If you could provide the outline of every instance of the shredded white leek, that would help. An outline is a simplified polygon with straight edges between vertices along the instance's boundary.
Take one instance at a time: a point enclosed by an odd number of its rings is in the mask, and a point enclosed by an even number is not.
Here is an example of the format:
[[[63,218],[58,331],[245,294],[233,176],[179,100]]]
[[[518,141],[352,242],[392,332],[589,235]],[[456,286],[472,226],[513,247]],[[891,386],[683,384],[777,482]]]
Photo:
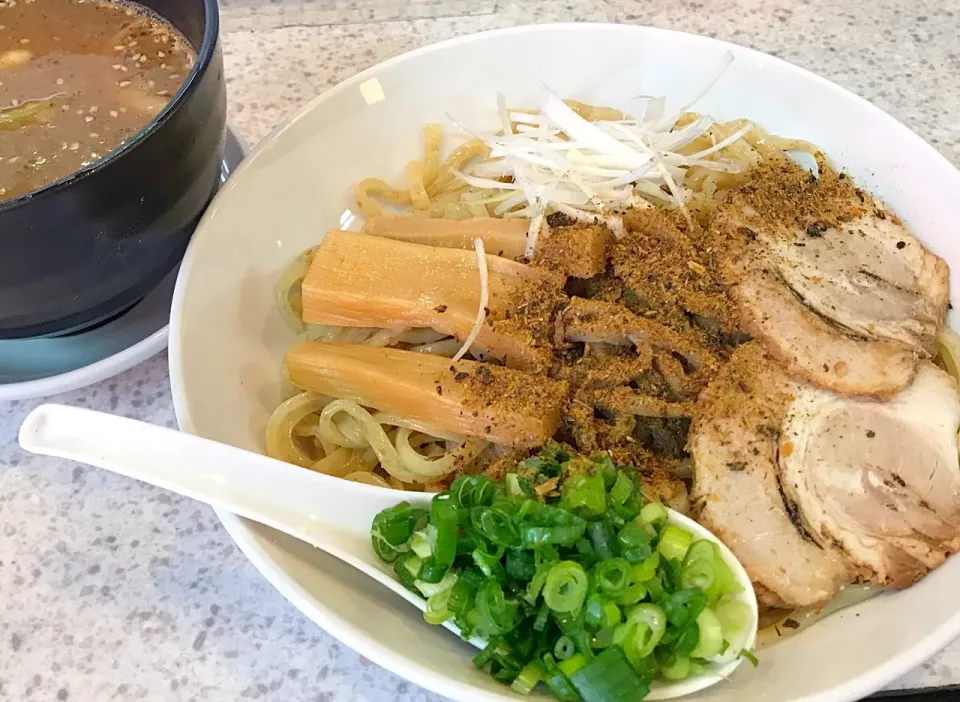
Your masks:
[[[531,259],[541,226],[539,217],[560,210],[578,220],[611,223],[616,235],[623,235],[622,222],[611,214],[648,197],[669,201],[689,219],[685,203],[692,194],[681,185],[686,169],[694,166],[728,173],[740,171],[738,163],[709,158],[745,136],[754,127],[750,123],[719,142],[710,135],[714,120],[702,116],[680,127],[677,120],[716,83],[734,59],[729,52],[679,110],[667,112],[666,98],[643,96],[646,103],[641,119],[624,115],[622,119],[589,121],[576,112],[555,93],[547,88],[536,113],[508,110],[504,96],[496,96],[500,130],[490,135],[463,129],[490,146],[489,160],[453,174],[468,185],[498,193],[497,215],[507,217],[530,217],[532,221],[527,237],[526,256]],[[692,155],[684,155],[679,151],[703,135],[710,136],[712,146]]]
[[[475,250],[477,255],[478,268],[480,281],[480,301],[476,320],[470,333],[464,341],[462,346],[453,357],[454,362],[458,361],[468,352],[480,333],[486,318],[489,292],[488,288],[489,277],[485,251],[482,239],[478,237],[474,241]]]
[[[539,213],[532,218],[527,232],[525,246],[525,251],[524,255],[527,260],[532,260],[533,258],[535,247],[542,229],[545,225],[545,214]]]

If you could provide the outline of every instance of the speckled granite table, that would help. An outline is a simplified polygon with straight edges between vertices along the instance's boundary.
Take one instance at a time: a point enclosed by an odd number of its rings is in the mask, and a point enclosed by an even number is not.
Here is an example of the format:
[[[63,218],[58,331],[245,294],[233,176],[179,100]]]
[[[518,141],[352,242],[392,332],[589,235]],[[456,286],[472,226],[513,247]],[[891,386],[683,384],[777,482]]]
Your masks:
[[[210,508],[110,474],[58,461],[26,456],[15,444],[16,429],[34,402],[0,403],[0,697],[15,700],[281,700],[285,702],[424,701],[438,698],[377,668],[321,631],[272,590],[231,543]],[[773,53],[837,81],[880,105],[925,137],[957,164],[960,156],[960,0],[730,0],[720,3],[686,0],[529,0],[510,4],[504,0],[320,0],[310,3],[227,0],[222,16],[232,124],[253,143],[308,99],[357,71],[409,49],[465,33],[532,22],[582,20],[644,23],[712,35]],[[120,377],[56,399],[174,427],[164,353]],[[893,686],[911,688],[960,683],[960,641]]]

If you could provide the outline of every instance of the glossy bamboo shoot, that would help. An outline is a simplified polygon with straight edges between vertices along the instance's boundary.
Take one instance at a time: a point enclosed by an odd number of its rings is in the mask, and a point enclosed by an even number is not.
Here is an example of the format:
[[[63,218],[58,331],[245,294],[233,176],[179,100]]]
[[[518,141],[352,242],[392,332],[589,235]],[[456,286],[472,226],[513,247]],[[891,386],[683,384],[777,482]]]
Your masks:
[[[504,446],[538,447],[555,434],[569,390],[566,383],[512,369],[471,361],[452,362],[442,357],[395,349],[359,345],[308,341],[299,343],[287,352],[285,360],[290,379],[297,386],[326,396],[351,399],[364,406],[416,419],[446,431],[482,438]]]
[[[307,323],[364,327],[428,327],[462,341],[468,337],[477,318],[481,297],[478,257],[474,251],[441,248],[392,240],[364,234],[330,231],[316,250],[302,286],[303,321]],[[487,318],[474,345],[481,350],[511,366],[523,368],[540,367],[544,362],[545,350],[534,345],[529,337],[495,323],[513,312],[525,288],[534,285],[554,285],[559,290],[562,281],[556,274],[488,254],[485,258],[489,279]]]
[[[481,238],[488,254],[518,260],[524,255],[525,242],[530,220],[518,218],[504,219],[483,217],[460,220],[418,217],[407,215],[386,215],[369,220],[364,226],[363,232],[379,237],[432,246],[470,250],[474,248],[474,239]]]

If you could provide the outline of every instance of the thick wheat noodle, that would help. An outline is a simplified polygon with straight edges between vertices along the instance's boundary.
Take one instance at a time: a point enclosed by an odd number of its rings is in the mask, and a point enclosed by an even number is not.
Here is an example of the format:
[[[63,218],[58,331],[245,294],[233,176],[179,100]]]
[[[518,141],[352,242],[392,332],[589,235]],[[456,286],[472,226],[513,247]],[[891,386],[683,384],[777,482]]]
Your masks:
[[[431,203],[425,184],[424,169],[424,165],[422,161],[414,160],[409,163],[407,169],[407,174],[409,182],[409,194],[411,201],[412,208],[415,210],[428,210]]]
[[[489,147],[481,140],[471,140],[457,147],[441,165],[436,178],[428,190],[431,196],[444,192],[447,186],[455,183],[459,185],[460,181],[454,176],[454,171],[462,170],[465,164],[469,161],[480,156],[487,157],[490,151]]]
[[[281,404],[269,419],[267,430],[267,452],[270,456],[330,475],[359,479],[356,474],[381,469],[396,482],[407,488],[433,482],[446,476],[458,467],[469,465],[487,446],[486,442],[439,430],[415,420],[381,412],[372,414],[351,400],[331,400],[307,391],[292,397]],[[411,446],[411,437],[425,451],[419,452]],[[306,446],[311,441],[315,442],[313,456]]]
[[[363,180],[356,186],[355,195],[359,209],[365,218],[370,219],[383,214],[381,206],[374,201],[374,196],[395,206],[408,206],[412,204],[409,191],[395,189],[384,181],[377,178],[368,178]]]
[[[439,173],[442,147],[441,128],[439,124],[429,124],[425,127],[424,134],[424,165],[423,176],[424,184],[428,187],[435,181]]]

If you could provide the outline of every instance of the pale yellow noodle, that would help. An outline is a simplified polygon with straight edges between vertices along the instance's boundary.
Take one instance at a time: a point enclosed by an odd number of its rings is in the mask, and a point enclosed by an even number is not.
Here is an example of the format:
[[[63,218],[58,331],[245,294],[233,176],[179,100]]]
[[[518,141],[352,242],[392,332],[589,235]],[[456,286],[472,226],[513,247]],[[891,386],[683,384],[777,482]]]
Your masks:
[[[299,334],[305,330],[302,320],[302,303],[300,289],[300,285],[307,272],[313,253],[312,249],[296,257],[282,272],[275,285],[275,292],[278,308],[282,317],[289,327]]]
[[[345,447],[338,447],[334,452],[326,456],[312,465],[311,469],[315,471],[336,477],[342,477],[357,470],[353,460],[354,451]]]
[[[305,392],[294,396],[282,403],[274,412],[268,421],[266,432],[266,449],[269,456],[307,468],[311,467],[317,461],[304,448],[301,443],[294,435],[294,430],[299,423],[310,415],[321,411],[328,402],[328,399],[314,393]]]
[[[400,342],[412,344],[420,344],[434,342],[446,337],[430,328],[416,328],[406,330],[398,339]]]
[[[445,217],[449,205],[459,203],[462,198],[470,191],[469,187],[457,180],[451,182],[451,186],[455,185],[460,186],[443,193],[435,194],[432,196],[430,209],[428,211],[429,216],[435,218],[441,218]]]
[[[423,353],[426,353],[451,358],[456,354],[462,344],[460,341],[454,338],[447,338],[447,339],[415,346],[407,350]]]
[[[361,426],[364,438],[376,454],[383,469],[389,474],[405,482],[415,482],[419,477],[403,463],[394,446],[380,424],[375,421],[368,411],[350,400],[335,400],[325,407],[321,415],[318,430],[323,437],[336,444],[356,447],[356,437],[346,437],[341,428],[334,423],[334,418],[341,413],[347,414]]]
[[[425,145],[424,149],[423,174],[423,179],[425,186],[429,187],[436,179],[439,172],[442,145],[441,136],[441,127],[437,124],[429,124],[425,126],[424,135]]]
[[[375,473],[362,471],[358,471],[345,476],[344,479],[352,481],[380,487],[390,488],[391,486],[385,479]]]
[[[410,489],[409,485],[402,482],[392,476],[388,476],[387,481],[390,487],[399,490],[406,490]]]
[[[404,336],[410,331],[406,328],[385,328],[377,331],[368,338],[362,342],[366,345],[380,347],[391,346],[403,340]]]
[[[470,439],[453,451],[444,453],[441,457],[429,458],[419,453],[411,446],[410,441],[412,433],[410,429],[403,427],[396,434],[395,445],[398,455],[405,468],[414,472],[419,479],[430,481],[443,477],[449,474],[460,465],[471,463],[485,447],[486,443],[477,439]]]
[[[441,193],[451,184],[461,184],[454,174],[453,170],[462,170],[467,162],[475,158],[489,156],[490,149],[482,140],[471,140],[457,147],[439,167],[437,176],[428,189],[431,196]]]
[[[577,101],[568,99],[562,101],[570,108],[584,119],[588,121],[618,121],[624,119],[624,115],[621,111],[608,107],[591,105]]]
[[[397,190],[381,179],[375,178],[368,178],[363,180],[356,186],[355,195],[359,209],[367,220],[383,214],[383,210],[374,198],[378,198],[396,206],[411,206],[410,192],[403,190]]]
[[[414,160],[409,163],[407,169],[407,173],[409,184],[409,194],[411,201],[412,208],[415,210],[428,210],[430,206],[430,198],[426,189],[424,175],[424,166],[422,162]]]
[[[419,432],[430,437],[434,440],[438,439],[456,443],[462,443],[467,440],[465,436],[458,434],[444,431],[413,418],[402,417],[402,416],[384,412],[377,412],[373,414],[373,419],[380,424],[401,428],[405,428],[410,430]]]

